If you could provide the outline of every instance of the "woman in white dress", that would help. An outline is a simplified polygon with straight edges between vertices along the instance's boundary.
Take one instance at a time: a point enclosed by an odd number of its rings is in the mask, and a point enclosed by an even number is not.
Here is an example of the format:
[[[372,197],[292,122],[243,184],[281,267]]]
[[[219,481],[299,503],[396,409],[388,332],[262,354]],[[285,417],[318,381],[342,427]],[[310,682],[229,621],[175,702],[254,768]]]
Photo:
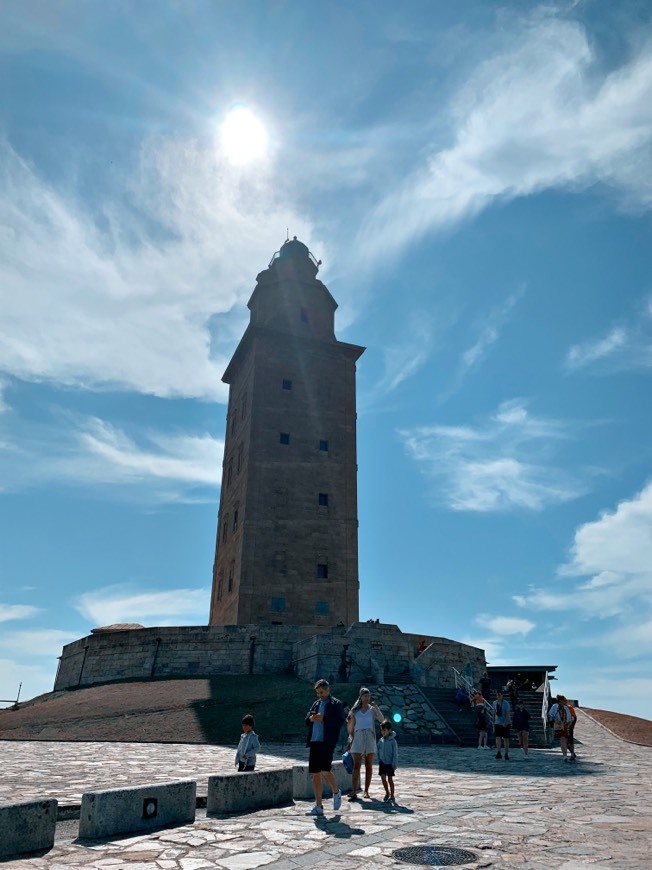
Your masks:
[[[375,722],[383,722],[384,716],[372,700],[370,690],[362,686],[360,690],[359,698],[352,708],[348,718],[349,741],[351,741],[350,751],[354,760],[354,769],[352,775],[352,790],[349,800],[357,800],[363,756],[365,765],[365,785],[363,797],[369,799],[369,788],[371,783],[373,771],[373,759],[377,748]]]

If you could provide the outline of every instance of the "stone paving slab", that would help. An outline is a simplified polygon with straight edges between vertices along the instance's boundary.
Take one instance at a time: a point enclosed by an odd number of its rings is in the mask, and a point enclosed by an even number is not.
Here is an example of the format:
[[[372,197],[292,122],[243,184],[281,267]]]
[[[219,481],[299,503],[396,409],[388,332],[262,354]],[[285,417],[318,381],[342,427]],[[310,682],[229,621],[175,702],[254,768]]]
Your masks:
[[[652,749],[623,742],[580,714],[578,764],[563,764],[559,750],[533,750],[528,760],[515,748],[510,762],[495,760],[493,752],[451,747],[401,747],[397,784],[397,808],[380,802],[382,788],[375,774],[371,800],[344,804],[337,814],[327,801],[325,819],[305,817],[309,802],[228,818],[198,818],[193,825],[102,842],[76,842],[69,823],[59,826],[57,844],[46,856],[6,862],[9,870],[62,870],[94,868],[112,870],[248,870],[259,867],[289,870],[319,864],[320,870],[402,867],[390,854],[400,846],[443,845],[471,850],[477,859],[467,867],[524,867],[544,870],[572,870],[576,868],[652,868]],[[49,747],[43,744],[0,744],[3,760],[0,801],[14,794],[28,800],[46,787],[53,796],[73,802],[86,787],[98,787],[118,771],[131,777],[162,778],[191,777],[203,781],[209,773],[232,769],[233,750],[224,747],[111,744],[110,770],[105,769],[106,744],[51,744],[49,756],[39,754]],[[291,758],[305,759],[305,750],[296,746],[268,746],[258,759],[261,770],[283,765]]]

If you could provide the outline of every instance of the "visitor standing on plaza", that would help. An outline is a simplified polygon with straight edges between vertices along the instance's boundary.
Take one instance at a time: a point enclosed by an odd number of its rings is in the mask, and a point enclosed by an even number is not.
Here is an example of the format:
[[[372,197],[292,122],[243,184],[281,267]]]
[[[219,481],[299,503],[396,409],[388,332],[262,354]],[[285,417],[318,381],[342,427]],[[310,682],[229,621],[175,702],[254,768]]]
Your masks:
[[[398,751],[396,738],[396,734],[392,729],[392,723],[388,720],[383,720],[380,725],[381,731],[381,737],[377,746],[379,766],[379,773],[385,792],[384,802],[389,802],[395,804],[395,796],[394,777],[398,762]]]
[[[568,741],[572,720],[572,715],[566,699],[564,695],[558,694],[556,697],[556,702],[549,708],[548,717],[553,726],[554,738],[559,739],[562,754],[564,761],[568,762],[568,751],[569,745]]]
[[[480,680],[480,685],[482,694],[485,699],[490,703],[491,697],[491,680],[486,670]]]
[[[486,750],[488,747],[488,735],[487,712],[484,705],[484,700],[483,702],[474,706],[474,724],[478,731],[478,749],[482,749]]]
[[[525,707],[523,700],[518,702],[512,718],[512,723],[517,733],[518,740],[525,757],[528,757],[530,721],[531,716],[529,712]]]
[[[509,761],[510,729],[511,709],[508,701],[504,699],[502,691],[498,690],[496,693],[496,699],[493,703],[493,717],[496,746],[496,759],[502,758],[501,749],[503,742],[505,751],[504,758]]]
[[[243,732],[240,739],[235,758],[235,764],[239,772],[250,772],[255,769],[257,754],[260,749],[260,744],[259,739],[254,730],[255,724],[254,717],[250,714],[246,714],[242,720],[242,726]]]
[[[352,776],[352,792],[349,800],[357,800],[357,793],[360,780],[362,761],[364,756],[365,772],[365,784],[363,797],[368,799],[373,772],[373,760],[376,749],[376,738],[375,721],[382,722],[384,718],[377,706],[372,702],[370,690],[362,686],[358,699],[352,708],[348,718],[348,726],[351,743],[350,751],[354,759],[354,770]]]
[[[333,753],[345,718],[344,705],[330,694],[330,686],[327,680],[321,679],[314,684],[317,698],[308,712],[305,721],[308,726],[307,743],[309,750],[309,771],[312,777],[315,806],[306,814],[313,816],[324,816],[322,798],[324,779],[333,791],[333,810],[338,811],[341,805],[342,795],[337,786],[332,770]]]

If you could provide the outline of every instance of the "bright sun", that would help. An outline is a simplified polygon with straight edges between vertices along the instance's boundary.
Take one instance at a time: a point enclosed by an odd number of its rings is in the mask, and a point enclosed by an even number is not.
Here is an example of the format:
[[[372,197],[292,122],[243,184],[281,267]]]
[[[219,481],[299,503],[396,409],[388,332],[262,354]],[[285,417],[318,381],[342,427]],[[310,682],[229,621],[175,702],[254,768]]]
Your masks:
[[[256,115],[245,107],[236,107],[229,111],[220,127],[220,138],[222,150],[229,161],[237,165],[244,165],[261,159],[266,155],[268,147],[268,135],[264,125]]]

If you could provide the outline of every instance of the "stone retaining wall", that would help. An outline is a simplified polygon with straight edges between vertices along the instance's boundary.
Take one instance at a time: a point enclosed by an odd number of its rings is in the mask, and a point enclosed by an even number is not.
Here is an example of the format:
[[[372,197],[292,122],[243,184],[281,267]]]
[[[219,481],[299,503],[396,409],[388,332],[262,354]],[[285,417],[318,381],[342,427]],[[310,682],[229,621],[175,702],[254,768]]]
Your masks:
[[[215,675],[295,673],[299,678],[311,681],[324,677],[334,682],[366,683],[412,682],[426,686],[453,686],[452,666],[462,671],[470,662],[479,676],[485,666],[484,652],[480,649],[443,638],[405,634],[396,625],[373,623],[355,623],[347,629],[341,625],[307,637],[305,626],[261,624],[249,625],[164,627],[98,631],[63,647],[54,691],[120,680],[202,677]],[[417,643],[424,639],[428,648],[415,658]]]
[[[435,711],[415,684],[383,684],[369,687],[373,698],[386,718],[392,721],[393,728],[397,733],[397,742],[446,742],[450,740],[457,742],[457,738],[441,715]],[[392,718],[394,713],[401,714],[401,722],[395,723]]]

